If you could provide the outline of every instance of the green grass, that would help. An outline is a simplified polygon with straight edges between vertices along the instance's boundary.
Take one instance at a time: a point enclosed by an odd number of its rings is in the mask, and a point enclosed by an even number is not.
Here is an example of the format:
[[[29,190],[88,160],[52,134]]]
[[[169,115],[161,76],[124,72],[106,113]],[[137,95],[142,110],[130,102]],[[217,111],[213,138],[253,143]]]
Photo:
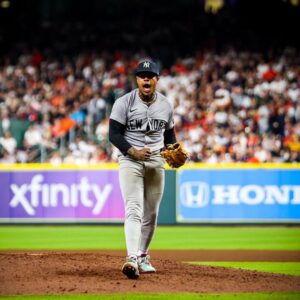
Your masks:
[[[123,300],[127,299],[134,300],[170,300],[168,299],[177,300],[270,300],[298,300],[300,296],[300,293],[263,293],[257,294],[259,293],[255,294],[156,294],[158,295],[153,294],[141,295],[137,294],[109,295],[62,295],[32,296],[34,295],[26,296],[0,296],[0,299],[17,300]]]
[[[152,249],[251,249],[262,250],[266,249],[281,250],[300,250],[300,227],[286,227],[282,226],[278,227],[220,227],[198,226],[159,226],[156,232],[152,245]],[[125,247],[123,226],[100,226],[96,225],[90,226],[34,226],[0,226],[0,249],[30,249],[34,250],[41,249],[57,250],[96,249],[124,249]]]
[[[167,249],[244,249],[265,250],[269,249],[276,250],[300,250],[300,228],[279,227],[234,227],[230,226],[226,227],[205,227],[201,226],[187,227],[184,226],[180,227],[159,227],[153,244],[156,248]]]
[[[159,226],[152,244],[152,249],[253,249],[262,250],[266,249],[281,250],[300,250],[300,227],[273,227],[229,227],[191,226]],[[100,226],[96,225],[90,226],[24,226],[0,226],[0,250],[20,249],[37,250],[68,250],[109,249],[125,249],[123,226]],[[13,300],[119,300],[125,299],[136,300],[191,300],[195,299],[208,300],[283,300],[300,300],[300,293],[259,293],[247,294],[242,294],[149,294],[81,295],[43,295],[37,296],[33,295],[23,296],[0,296],[0,300],[4,299]],[[299,263],[280,263],[280,266],[272,263],[243,263],[204,262],[205,264],[243,268],[272,272],[278,270],[299,275]]]
[[[278,273],[280,274],[295,275],[300,276],[300,262],[193,262],[193,264],[201,264],[213,266],[226,267],[243,269],[254,270],[264,272]]]

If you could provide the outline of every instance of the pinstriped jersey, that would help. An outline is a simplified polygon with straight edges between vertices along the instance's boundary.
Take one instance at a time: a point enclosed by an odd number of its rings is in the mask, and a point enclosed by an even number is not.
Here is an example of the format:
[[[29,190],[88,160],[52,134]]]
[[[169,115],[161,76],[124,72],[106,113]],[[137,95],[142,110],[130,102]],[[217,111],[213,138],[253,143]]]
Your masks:
[[[139,95],[138,89],[134,89],[134,90],[117,99],[113,106],[110,118],[126,126],[124,137],[128,143],[138,149],[146,147],[150,148],[152,152],[160,149],[164,147],[164,131],[173,128],[174,124],[173,115],[173,108],[169,100],[165,96],[158,92],[155,92],[155,101],[149,106],[143,102]]]

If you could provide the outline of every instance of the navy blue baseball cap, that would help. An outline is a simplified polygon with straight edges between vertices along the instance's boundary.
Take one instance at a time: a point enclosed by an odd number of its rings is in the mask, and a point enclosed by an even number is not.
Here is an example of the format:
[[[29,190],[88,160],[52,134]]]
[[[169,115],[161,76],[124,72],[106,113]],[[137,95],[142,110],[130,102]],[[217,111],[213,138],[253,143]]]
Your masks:
[[[138,65],[135,71],[135,75],[138,75],[138,73],[142,73],[146,72],[153,73],[157,76],[159,76],[159,70],[158,66],[153,60],[149,59],[144,59],[140,61],[139,61]]]

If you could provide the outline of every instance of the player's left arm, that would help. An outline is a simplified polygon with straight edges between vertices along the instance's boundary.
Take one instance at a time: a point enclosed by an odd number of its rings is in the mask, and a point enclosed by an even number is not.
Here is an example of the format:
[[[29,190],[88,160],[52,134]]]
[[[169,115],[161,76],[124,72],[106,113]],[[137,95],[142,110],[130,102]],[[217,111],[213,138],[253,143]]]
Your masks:
[[[169,144],[175,144],[177,141],[175,131],[174,113],[174,111],[173,107],[170,102],[168,102],[170,106],[169,116],[168,120],[164,134],[164,145],[166,146]]]
[[[174,127],[173,128],[165,130],[164,135],[164,145],[173,144],[177,142],[176,137]]]

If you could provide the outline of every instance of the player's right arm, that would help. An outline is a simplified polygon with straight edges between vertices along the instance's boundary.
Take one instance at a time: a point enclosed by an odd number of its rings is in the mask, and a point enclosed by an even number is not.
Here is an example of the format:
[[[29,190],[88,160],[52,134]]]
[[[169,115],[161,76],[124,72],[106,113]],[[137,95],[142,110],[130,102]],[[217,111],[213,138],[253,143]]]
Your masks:
[[[109,126],[109,139],[112,144],[120,150],[123,154],[124,155],[129,155],[135,159],[138,160],[147,160],[150,158],[151,152],[149,148],[144,148],[139,150],[135,148],[128,143],[124,137],[124,133],[126,128],[126,126],[113,119],[110,119]]]
[[[124,135],[126,128],[126,111],[127,111],[126,107],[127,103],[126,99],[122,98],[116,101],[112,109],[109,125],[109,139],[111,143],[121,151],[124,156],[129,155],[133,158],[137,160],[147,160],[150,158],[151,152],[149,148],[144,148],[139,150],[135,148],[125,139]]]

